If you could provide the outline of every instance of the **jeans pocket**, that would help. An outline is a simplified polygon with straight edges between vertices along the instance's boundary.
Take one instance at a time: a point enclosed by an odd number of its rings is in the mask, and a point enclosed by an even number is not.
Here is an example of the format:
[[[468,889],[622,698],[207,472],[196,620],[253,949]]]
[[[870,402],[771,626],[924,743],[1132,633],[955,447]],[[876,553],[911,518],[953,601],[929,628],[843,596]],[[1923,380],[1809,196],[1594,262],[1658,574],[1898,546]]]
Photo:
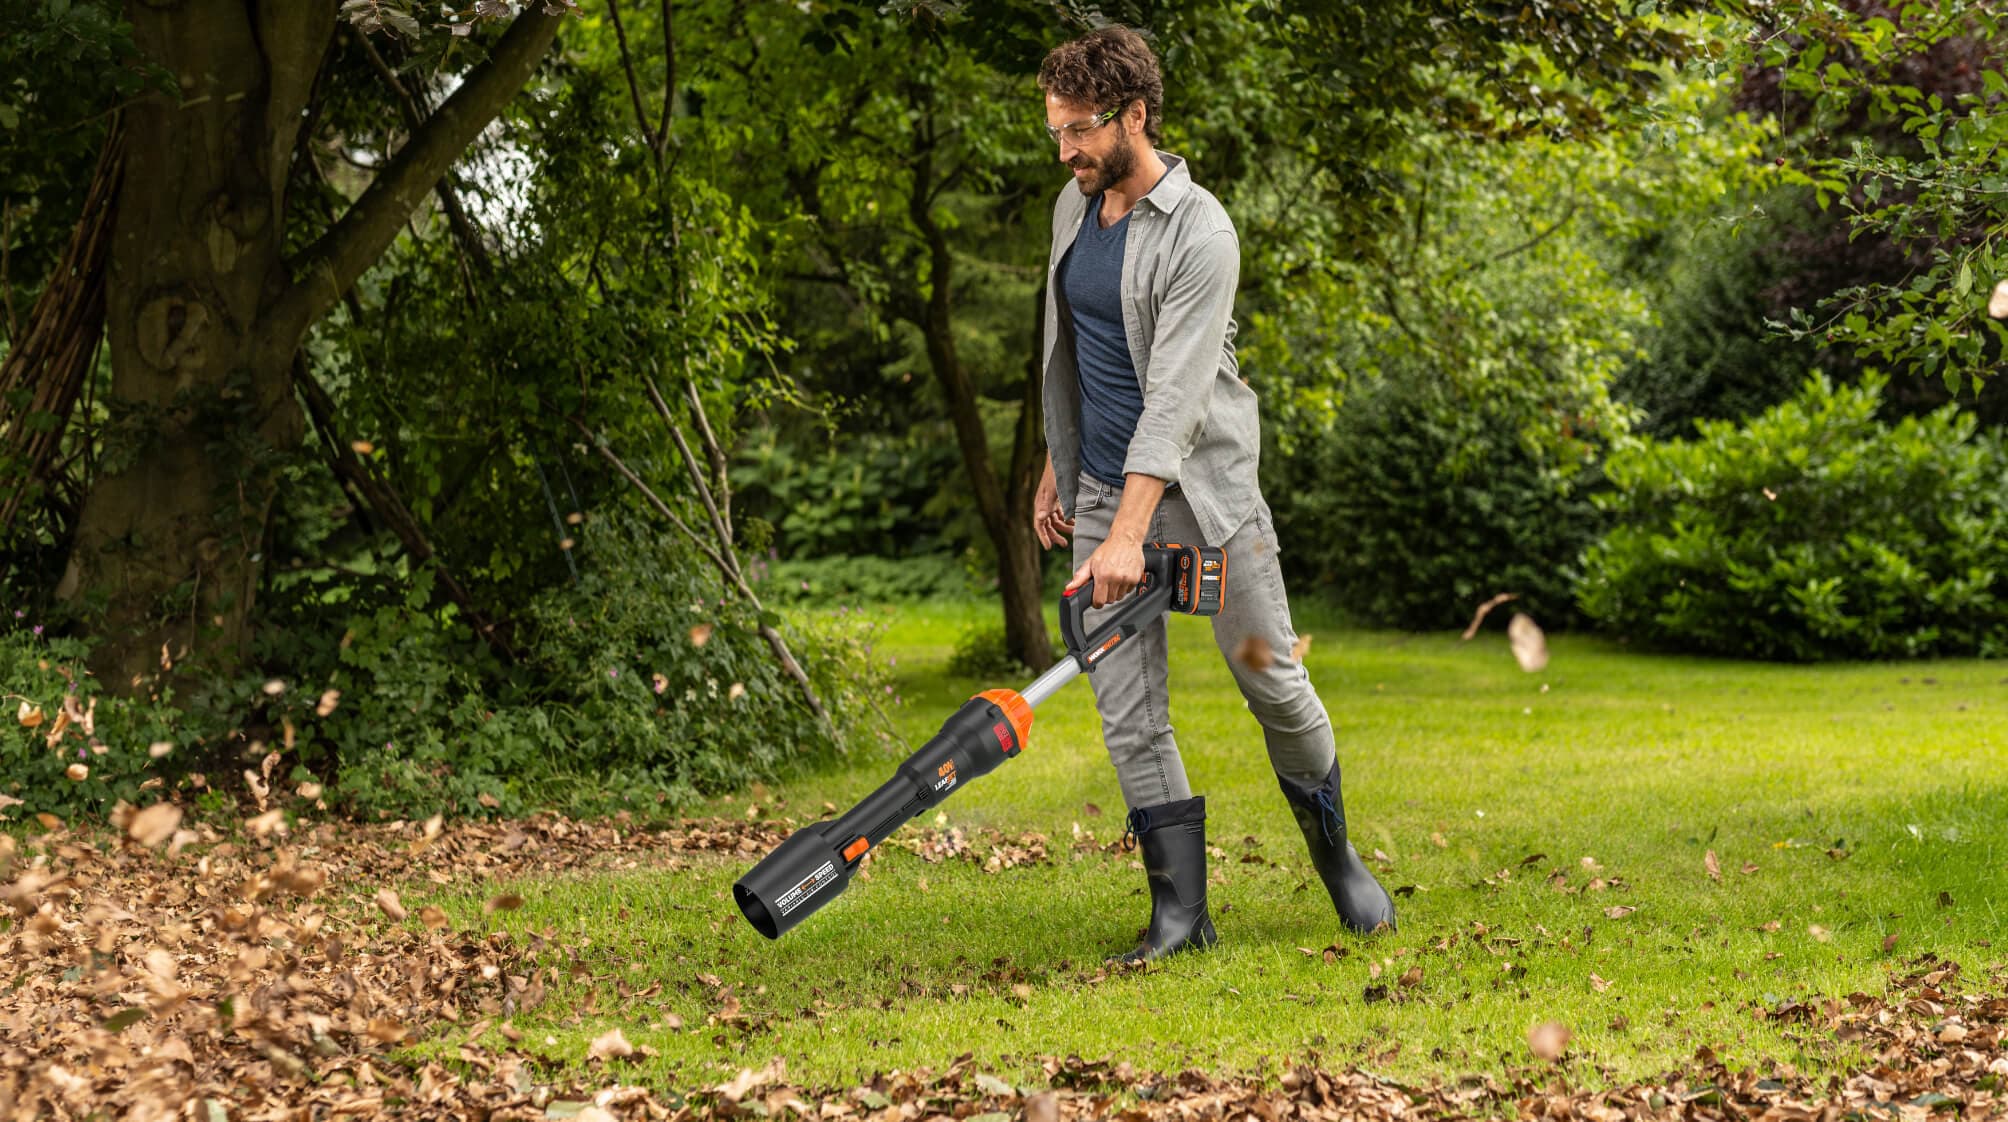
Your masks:
[[[1076,519],[1100,509],[1106,501],[1101,486],[1097,483],[1092,483],[1084,479],[1078,483],[1072,516]]]

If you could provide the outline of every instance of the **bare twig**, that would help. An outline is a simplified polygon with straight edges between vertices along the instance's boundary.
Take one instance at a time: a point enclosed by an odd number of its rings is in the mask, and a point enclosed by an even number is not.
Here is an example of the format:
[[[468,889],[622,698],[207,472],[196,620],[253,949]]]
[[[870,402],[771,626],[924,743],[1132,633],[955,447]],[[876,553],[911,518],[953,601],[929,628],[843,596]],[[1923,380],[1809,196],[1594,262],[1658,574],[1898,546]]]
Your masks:
[[[1476,635],[1483,621],[1492,609],[1502,604],[1517,599],[1517,594],[1503,593],[1493,597],[1479,606],[1470,624],[1460,637],[1464,640],[1470,640]]]
[[[14,305],[11,282],[11,253],[12,209],[11,200],[0,201],[0,301],[4,301],[8,327],[8,339],[12,341],[19,339],[19,324]]]
[[[665,54],[665,78],[662,102],[653,146],[659,153],[666,147],[672,117],[677,74],[677,58],[673,25],[672,0],[661,0],[661,13]]]
[[[607,0],[608,10],[615,30],[620,57],[640,133],[648,144],[660,170],[660,152],[655,143],[655,129],[647,116],[619,8],[619,0]]]
[[[729,578],[736,582],[741,580],[742,570],[732,545],[731,531],[724,520],[702,469],[692,452],[677,420],[666,403],[652,377],[642,374],[643,385],[652,403],[668,429],[699,499],[706,511],[719,542],[719,548]]]
[[[764,606],[739,569],[701,536],[599,437],[576,417],[570,417],[569,423],[584,436],[593,449],[636,489],[650,506],[669,521],[711,561],[728,583],[759,613],[764,614]],[[828,715],[806,673],[787,646],[785,639],[776,629],[762,621],[757,628],[786,673],[795,680],[810,710],[819,720],[828,721]]]
[[[712,486],[718,497],[718,502],[728,536],[735,536],[732,518],[728,461],[710,424],[694,381],[686,375],[683,381],[685,395],[691,409],[691,415],[705,446],[713,474]]]

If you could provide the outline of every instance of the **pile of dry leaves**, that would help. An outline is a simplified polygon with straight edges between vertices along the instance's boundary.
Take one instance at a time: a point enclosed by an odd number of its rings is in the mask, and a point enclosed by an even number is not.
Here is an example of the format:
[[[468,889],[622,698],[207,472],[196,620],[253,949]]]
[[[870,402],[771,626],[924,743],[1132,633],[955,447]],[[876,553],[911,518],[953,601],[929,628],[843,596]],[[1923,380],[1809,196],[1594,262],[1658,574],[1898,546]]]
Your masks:
[[[1794,1019],[1873,1058],[1858,1075],[1819,1083],[1790,1071],[1730,1071],[1707,1050],[1659,1084],[1575,1091],[1558,1082],[1568,1034],[1554,1025],[1529,1046],[1544,1058],[1503,1081],[1488,1077],[1418,1086],[1307,1065],[1269,1082],[1193,1072],[1164,1076],[1076,1058],[1046,1060],[1038,1087],[1011,1086],[964,1058],[937,1072],[890,1073],[854,1089],[797,1087],[779,1065],[710,1087],[638,1087],[621,1082],[632,1049],[616,1030],[594,1043],[592,1065],[557,1077],[511,1024],[557,980],[553,949],[542,937],[457,931],[439,908],[421,908],[413,924],[393,886],[713,860],[763,853],[784,831],[761,822],[703,821],[655,831],[546,818],[500,824],[287,827],[263,815],[240,837],[183,828],[178,812],[168,807],[120,813],[115,832],[74,833],[55,822],[29,842],[0,840],[0,1119],[43,1117],[224,1120],[402,1117],[496,1119],[816,1118],[1046,1120],[1066,1118],[1464,1118],[1502,1115],[1618,1119],[1839,1119],[1853,1112],[1921,1119],[1941,1109],[1969,1118],[2008,1115],[2008,1005],[2001,976],[1970,985],[1953,966],[1922,959],[1881,994],[1789,1003],[1754,1015]],[[1045,840],[922,832],[913,849],[924,858],[1002,866],[1047,860]],[[414,1059],[400,1045],[443,1032],[463,1041],[453,1065]],[[520,907],[519,897],[496,896],[490,909]]]

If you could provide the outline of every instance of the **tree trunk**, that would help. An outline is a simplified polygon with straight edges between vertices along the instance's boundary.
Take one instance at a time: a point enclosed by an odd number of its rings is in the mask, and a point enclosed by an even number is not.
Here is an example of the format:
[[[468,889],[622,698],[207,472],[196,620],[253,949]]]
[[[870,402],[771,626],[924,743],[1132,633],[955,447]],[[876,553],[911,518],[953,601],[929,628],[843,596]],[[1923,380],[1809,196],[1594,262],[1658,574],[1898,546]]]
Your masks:
[[[163,65],[180,81],[180,102],[155,92],[127,108],[128,147],[110,262],[108,313],[113,421],[103,471],[86,499],[59,597],[102,601],[96,672],[115,690],[137,689],[148,670],[191,654],[229,666],[245,649],[278,460],[301,436],[288,370],[298,338],[273,339],[262,313],[288,280],[280,250],[288,163],[303,108],[334,26],[333,3],[268,4],[261,12],[237,0],[194,0],[165,4],[150,1],[129,6],[136,43],[145,59]]]
[[[931,367],[942,385],[974,499],[994,548],[1003,603],[1007,651],[1028,666],[1041,671],[1053,663],[1053,653],[1044,618],[1038,544],[1031,524],[1030,488],[1020,488],[1015,469],[1010,495],[999,481],[982,423],[975,388],[956,352],[952,331],[952,257],[945,233],[929,211],[931,160],[923,155],[916,170],[910,211],[929,244],[928,298],[918,315]],[[1024,446],[1023,426],[1027,419],[1021,416],[1019,438],[1014,447],[1014,470]]]
[[[1013,540],[1010,555],[1021,570],[1016,579],[1029,589],[1035,615],[1025,624],[1036,628],[1037,642],[1026,653],[1039,656],[1039,661],[1021,655],[1028,666],[1043,670],[1053,659],[1050,640],[1044,621],[1043,580],[1044,549],[1039,545],[1031,520],[1038,482],[1042,476],[1046,454],[1043,419],[1044,304],[1047,288],[1042,280],[1032,301],[1033,346],[1027,360],[1025,381],[1007,481],[1007,511],[1016,512],[1006,529],[1023,540]]]
[[[337,0],[142,0],[127,6],[139,54],[179,81],[178,99],[153,92],[127,108],[128,146],[110,262],[108,304],[112,420],[99,476],[84,504],[59,597],[91,608],[99,644],[92,667],[112,690],[136,692],[171,657],[228,670],[246,654],[278,464],[299,444],[302,423],[291,390],[291,359],[309,327],[389,245],[413,207],[523,83],[555,34],[558,18],[533,11],[521,15],[428,125],[397,153],[348,213],[297,262],[282,256],[287,184],[298,133],[336,24]]]

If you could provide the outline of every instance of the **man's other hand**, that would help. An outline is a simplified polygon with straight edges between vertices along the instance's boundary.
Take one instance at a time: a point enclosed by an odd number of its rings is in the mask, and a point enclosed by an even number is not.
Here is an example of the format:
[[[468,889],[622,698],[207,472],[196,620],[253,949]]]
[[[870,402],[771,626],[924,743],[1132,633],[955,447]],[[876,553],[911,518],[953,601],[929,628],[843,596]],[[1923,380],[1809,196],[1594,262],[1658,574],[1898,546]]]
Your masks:
[[[1051,549],[1066,544],[1076,524],[1065,517],[1058,498],[1056,481],[1049,461],[1035,494],[1034,515],[1035,531],[1043,548]]]

